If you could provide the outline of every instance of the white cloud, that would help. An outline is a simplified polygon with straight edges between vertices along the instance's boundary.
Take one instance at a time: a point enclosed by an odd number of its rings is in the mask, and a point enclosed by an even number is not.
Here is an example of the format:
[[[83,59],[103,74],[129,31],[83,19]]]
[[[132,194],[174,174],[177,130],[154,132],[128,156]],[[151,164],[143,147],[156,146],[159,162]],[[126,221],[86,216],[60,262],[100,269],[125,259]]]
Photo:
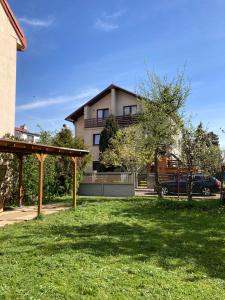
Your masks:
[[[54,21],[54,18],[50,17],[49,18],[45,20],[38,19],[32,18],[23,17],[19,18],[19,20],[20,22],[30,26],[37,27],[48,27],[52,25]]]
[[[117,11],[111,14],[105,14],[104,17],[108,19],[116,19],[122,16],[123,14],[124,16],[125,10],[120,10],[118,11]]]
[[[108,32],[118,29],[120,27],[119,24],[118,20],[125,12],[125,10],[119,10],[121,11],[117,11],[111,14],[104,14],[103,17],[97,19],[94,25],[95,28],[103,31]]]
[[[110,22],[104,21],[100,19],[98,19],[95,24],[95,28],[102,30],[106,32],[108,32],[116,29],[120,27],[118,26],[120,25],[116,24]]]
[[[93,96],[98,93],[99,93],[99,90],[97,89],[89,89],[77,95],[67,95],[54,97],[41,99],[36,100],[17,106],[17,110],[20,111],[24,111],[37,109],[61,104],[79,100],[80,101],[85,100],[85,99]]]

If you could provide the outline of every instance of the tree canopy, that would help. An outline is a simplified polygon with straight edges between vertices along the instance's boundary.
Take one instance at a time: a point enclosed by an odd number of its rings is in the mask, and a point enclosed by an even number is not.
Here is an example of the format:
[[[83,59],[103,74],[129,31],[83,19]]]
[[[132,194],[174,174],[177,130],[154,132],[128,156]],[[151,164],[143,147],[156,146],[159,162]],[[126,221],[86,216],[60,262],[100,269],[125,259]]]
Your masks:
[[[110,115],[107,119],[103,130],[102,131],[100,136],[99,147],[100,153],[104,153],[105,150],[110,147],[111,143],[111,140],[115,135],[118,129],[118,125],[114,116],[112,115]]]
[[[124,170],[129,172],[136,173],[140,171],[148,165],[152,160],[152,152],[146,145],[146,139],[144,135],[141,127],[136,125],[137,126],[132,126],[122,129],[118,130],[115,136],[110,141],[110,147],[103,153],[102,158],[102,163],[106,166],[110,166],[112,165],[123,168]]]
[[[194,172],[199,171],[203,172],[204,174],[213,175],[220,170],[222,162],[222,155],[219,147],[217,143],[215,144],[211,137],[203,126],[201,122],[196,129],[191,124],[187,124],[182,130],[181,149],[181,154],[182,160],[185,166],[188,170],[188,183],[187,181],[188,189],[188,199],[191,200],[192,198],[192,192],[193,180],[192,176]]]
[[[140,100],[142,109],[140,116],[140,123],[146,135],[147,143],[149,148],[153,149],[155,156],[154,162],[155,166],[155,185],[159,196],[162,196],[161,186],[159,181],[158,166],[158,157],[161,150],[171,150],[171,149],[179,134],[183,124],[181,111],[190,92],[190,87],[185,82],[183,73],[179,73],[170,81],[166,76],[161,79],[159,76],[154,73],[148,73],[147,79],[141,85],[139,89]]]

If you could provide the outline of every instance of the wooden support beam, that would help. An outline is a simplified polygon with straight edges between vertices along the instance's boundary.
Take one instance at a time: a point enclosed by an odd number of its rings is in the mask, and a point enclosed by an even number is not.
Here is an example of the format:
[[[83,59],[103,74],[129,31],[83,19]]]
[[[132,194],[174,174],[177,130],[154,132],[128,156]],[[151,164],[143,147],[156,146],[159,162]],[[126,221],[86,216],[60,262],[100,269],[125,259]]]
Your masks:
[[[19,162],[19,170],[18,187],[18,204],[20,208],[23,204],[23,189],[22,185],[23,173],[23,155],[21,154],[17,154],[17,155]]]
[[[38,215],[42,214],[41,213],[42,208],[43,194],[43,170],[44,160],[46,159],[47,155],[42,153],[40,154],[36,154],[37,160],[38,158],[39,170],[39,174],[38,191]]]
[[[77,200],[77,157],[72,157],[73,173],[73,177],[72,175],[73,179],[73,208],[76,208]]]

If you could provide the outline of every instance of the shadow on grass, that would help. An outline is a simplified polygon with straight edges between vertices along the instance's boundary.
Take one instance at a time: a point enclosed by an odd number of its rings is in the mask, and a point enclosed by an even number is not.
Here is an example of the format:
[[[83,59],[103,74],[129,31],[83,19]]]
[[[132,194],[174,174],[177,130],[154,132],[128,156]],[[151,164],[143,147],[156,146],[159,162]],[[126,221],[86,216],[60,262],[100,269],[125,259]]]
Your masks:
[[[90,224],[77,225],[71,224],[53,224],[47,225],[41,230],[31,228],[31,234],[38,238],[31,244],[33,254],[50,256],[62,252],[66,253],[75,252],[84,253],[98,257],[105,257],[114,256],[121,260],[127,259],[138,262],[155,262],[158,266],[168,270],[174,270],[180,268],[185,268],[188,273],[200,272],[207,273],[207,276],[225,279],[225,216],[224,209],[220,207],[218,202],[206,201],[199,202],[175,201],[168,200],[158,201],[147,200],[146,198],[139,201],[130,200],[121,200],[129,203],[119,208],[112,209],[110,213],[113,219],[104,223],[94,221]],[[18,246],[22,246],[28,241],[20,239]],[[106,201],[102,199],[99,203]]]

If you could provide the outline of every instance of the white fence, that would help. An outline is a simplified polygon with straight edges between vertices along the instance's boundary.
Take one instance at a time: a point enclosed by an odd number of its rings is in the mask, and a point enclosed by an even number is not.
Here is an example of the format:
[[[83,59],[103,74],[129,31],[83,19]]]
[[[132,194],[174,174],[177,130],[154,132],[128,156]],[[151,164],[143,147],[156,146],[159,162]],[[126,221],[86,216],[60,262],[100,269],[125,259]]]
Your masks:
[[[105,184],[103,183],[112,184],[132,184],[134,183],[134,179],[133,174],[129,173],[121,172],[97,172],[99,173],[92,172],[94,173],[86,173],[83,178],[82,183],[96,183]]]
[[[134,179],[131,173],[103,172],[101,173],[90,173],[85,175],[79,187],[79,192],[78,190],[79,195],[90,196],[101,196],[122,197],[135,196]]]

